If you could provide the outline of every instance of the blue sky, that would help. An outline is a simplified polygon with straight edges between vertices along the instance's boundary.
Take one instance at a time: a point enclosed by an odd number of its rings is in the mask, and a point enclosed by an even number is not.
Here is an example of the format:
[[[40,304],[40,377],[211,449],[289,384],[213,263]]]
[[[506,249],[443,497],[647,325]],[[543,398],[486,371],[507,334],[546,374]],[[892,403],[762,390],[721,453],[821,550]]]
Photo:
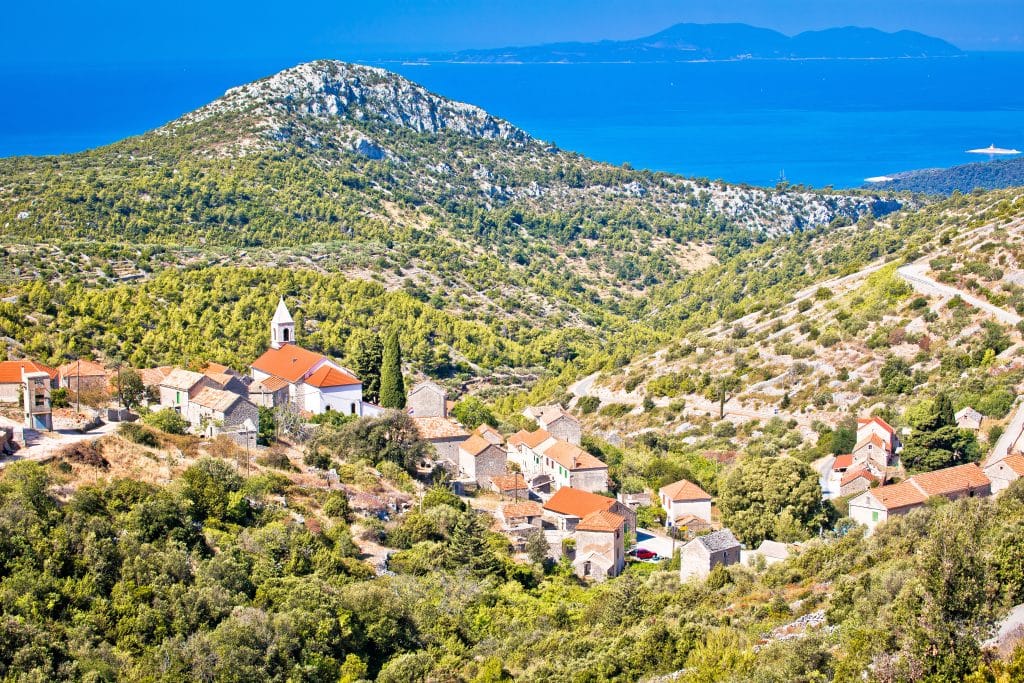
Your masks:
[[[297,61],[321,57],[365,59],[401,52],[409,54],[439,50],[529,44],[562,40],[640,37],[681,21],[739,21],[789,32],[840,25],[872,26],[888,30],[908,28],[942,37],[968,50],[1024,50],[1024,0],[685,0],[429,0],[418,2],[391,0],[281,2],[194,0],[144,2],[119,0],[98,0],[92,3],[59,1],[53,2],[13,2],[4,10],[7,31],[0,45],[0,63],[6,66],[111,64],[188,61],[274,60]]]

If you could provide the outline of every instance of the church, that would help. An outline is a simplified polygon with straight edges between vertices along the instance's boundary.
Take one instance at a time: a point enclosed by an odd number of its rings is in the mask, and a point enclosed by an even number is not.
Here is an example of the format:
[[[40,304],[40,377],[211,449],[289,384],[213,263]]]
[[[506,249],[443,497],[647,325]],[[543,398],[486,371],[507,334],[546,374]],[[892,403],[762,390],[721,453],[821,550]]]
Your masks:
[[[382,409],[362,400],[362,383],[351,371],[323,355],[303,348],[296,344],[295,323],[282,297],[270,324],[270,348],[251,364],[252,385],[283,393],[287,386],[287,400],[300,410],[315,415],[330,411],[361,416],[378,414]]]

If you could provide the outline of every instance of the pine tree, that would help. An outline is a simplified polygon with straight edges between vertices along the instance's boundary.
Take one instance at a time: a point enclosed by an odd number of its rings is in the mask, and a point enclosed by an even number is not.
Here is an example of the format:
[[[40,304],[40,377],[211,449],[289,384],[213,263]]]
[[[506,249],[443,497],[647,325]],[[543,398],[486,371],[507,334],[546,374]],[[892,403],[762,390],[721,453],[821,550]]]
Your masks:
[[[349,344],[350,348],[349,353],[352,369],[363,384],[363,398],[372,403],[377,403],[380,399],[381,371],[384,347],[378,334],[367,330],[358,330],[351,336]]]
[[[400,409],[405,407],[406,399],[401,367],[402,363],[401,350],[397,330],[389,334],[383,350],[380,378],[380,403],[381,407]]]
[[[945,393],[939,393],[935,399],[934,410],[938,428],[955,425],[956,421],[955,414],[952,403]]]

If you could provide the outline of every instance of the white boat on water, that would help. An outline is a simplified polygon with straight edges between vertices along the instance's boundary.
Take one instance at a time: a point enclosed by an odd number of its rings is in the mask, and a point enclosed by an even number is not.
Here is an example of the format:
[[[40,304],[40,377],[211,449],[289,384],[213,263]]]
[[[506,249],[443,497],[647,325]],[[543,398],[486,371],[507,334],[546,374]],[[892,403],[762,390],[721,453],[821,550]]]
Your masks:
[[[993,143],[988,148],[983,148],[967,150],[967,153],[976,154],[1001,155],[1013,155],[1022,153],[1016,149],[997,148]]]

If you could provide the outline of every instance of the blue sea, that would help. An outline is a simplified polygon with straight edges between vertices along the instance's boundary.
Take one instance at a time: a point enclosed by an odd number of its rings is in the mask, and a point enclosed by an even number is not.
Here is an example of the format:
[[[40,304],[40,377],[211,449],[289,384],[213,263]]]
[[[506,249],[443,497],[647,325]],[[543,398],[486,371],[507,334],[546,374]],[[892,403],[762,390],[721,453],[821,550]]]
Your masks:
[[[838,187],[859,186],[868,177],[918,168],[941,167],[982,160],[964,150],[990,145],[1024,149],[1024,53],[976,53],[954,59],[747,61],[663,64],[577,64],[499,65],[379,63],[443,95],[474,103],[561,147],[616,164],[761,185],[774,185],[783,174],[789,182]],[[72,71],[24,70],[9,75],[0,104],[0,156],[75,152],[151,129],[222,94],[228,87],[269,74],[290,64],[249,63],[118,68],[83,68]]]

